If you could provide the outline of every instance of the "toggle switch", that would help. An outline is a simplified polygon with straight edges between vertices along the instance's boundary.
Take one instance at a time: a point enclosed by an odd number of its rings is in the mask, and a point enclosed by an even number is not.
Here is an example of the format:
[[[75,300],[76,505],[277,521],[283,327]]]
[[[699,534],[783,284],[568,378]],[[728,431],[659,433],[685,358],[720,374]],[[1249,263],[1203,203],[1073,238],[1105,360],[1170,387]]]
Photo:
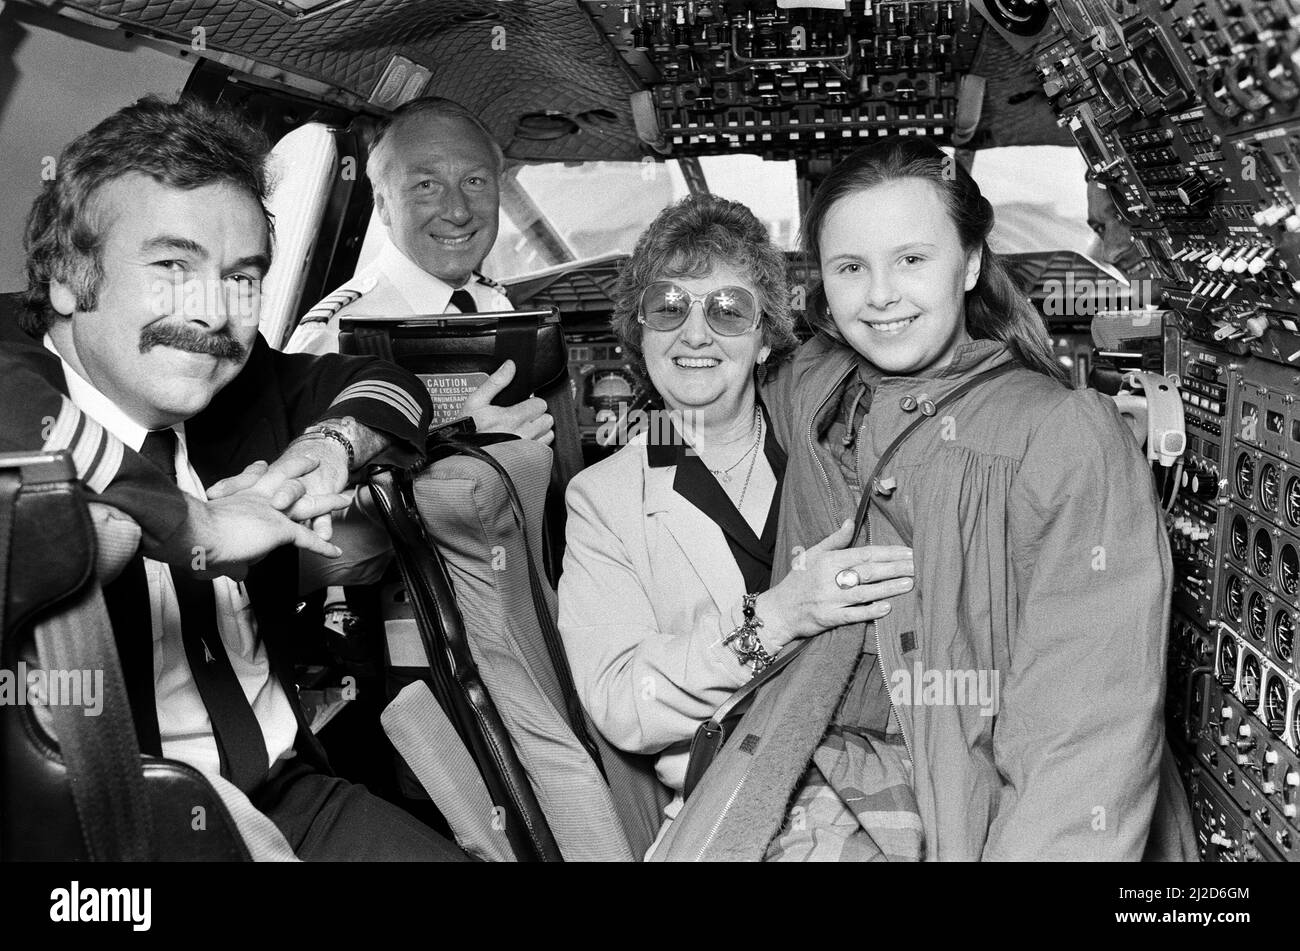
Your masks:
[[[1252,275],[1256,275],[1260,273],[1266,265],[1268,260],[1277,249],[1274,247],[1268,247],[1262,254],[1258,255],[1251,259],[1247,267],[1248,272]]]
[[[1255,316],[1247,319],[1246,324],[1247,332],[1245,336],[1248,340],[1260,339],[1268,329],[1269,326],[1267,318],[1263,316]]]

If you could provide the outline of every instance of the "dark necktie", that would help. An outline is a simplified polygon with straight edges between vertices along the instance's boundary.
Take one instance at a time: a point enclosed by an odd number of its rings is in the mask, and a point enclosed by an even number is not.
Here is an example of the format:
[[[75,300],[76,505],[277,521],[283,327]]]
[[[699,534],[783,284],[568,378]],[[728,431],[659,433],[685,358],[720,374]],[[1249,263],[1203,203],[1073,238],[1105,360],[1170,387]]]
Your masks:
[[[221,774],[245,792],[252,790],[267,773],[267,750],[264,736],[234,671],[218,628],[213,582],[194,578],[183,571],[171,572],[180,610],[183,646],[192,675],[210,717],[219,754]],[[175,480],[176,433],[171,428],[147,433],[140,454]]]
[[[463,314],[477,313],[477,306],[471,294],[466,289],[462,288],[454,291],[450,298],[450,303],[458,309]]]

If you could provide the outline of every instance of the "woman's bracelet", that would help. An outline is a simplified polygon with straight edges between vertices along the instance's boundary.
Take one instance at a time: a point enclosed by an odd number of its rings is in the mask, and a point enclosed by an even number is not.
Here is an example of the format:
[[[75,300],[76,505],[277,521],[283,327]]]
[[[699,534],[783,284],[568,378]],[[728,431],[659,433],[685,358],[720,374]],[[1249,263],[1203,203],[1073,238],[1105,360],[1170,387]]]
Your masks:
[[[750,666],[753,673],[759,673],[774,661],[775,655],[768,652],[764,646],[758,634],[758,628],[763,626],[763,621],[756,616],[755,605],[758,593],[749,593],[744,595],[742,604],[743,618],[741,625],[736,628],[721,642],[733,651],[741,664]]]

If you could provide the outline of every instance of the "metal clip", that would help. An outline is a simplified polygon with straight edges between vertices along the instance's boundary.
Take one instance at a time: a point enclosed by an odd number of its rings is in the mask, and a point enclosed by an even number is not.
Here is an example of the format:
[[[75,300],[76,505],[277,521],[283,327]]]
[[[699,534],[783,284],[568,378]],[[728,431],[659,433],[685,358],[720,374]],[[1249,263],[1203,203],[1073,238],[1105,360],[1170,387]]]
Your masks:
[[[885,497],[891,497],[897,486],[897,480],[893,477],[884,477],[873,480],[873,492],[878,495]]]

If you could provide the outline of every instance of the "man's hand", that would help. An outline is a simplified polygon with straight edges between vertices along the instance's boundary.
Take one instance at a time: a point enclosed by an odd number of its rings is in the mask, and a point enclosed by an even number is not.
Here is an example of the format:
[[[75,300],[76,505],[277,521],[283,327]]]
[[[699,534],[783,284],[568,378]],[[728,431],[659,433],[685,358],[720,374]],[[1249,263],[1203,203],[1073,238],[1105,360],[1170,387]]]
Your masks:
[[[512,381],[516,371],[513,361],[507,360],[464,401],[461,414],[471,416],[479,432],[511,433],[525,439],[532,439],[549,446],[554,440],[553,417],[546,412],[548,404],[542,399],[534,397],[509,407],[493,406],[490,401]]]
[[[331,558],[339,557],[340,550],[303,525],[294,522],[261,495],[243,490],[209,502],[188,496],[189,517],[183,528],[158,549],[145,551],[149,556],[166,562],[176,568],[185,568],[203,579],[225,575],[242,581],[249,567],[277,548],[287,544]],[[347,504],[347,497],[340,495],[314,496],[306,506],[309,518],[326,513]]]
[[[347,497],[339,494],[348,485],[347,452],[340,444],[328,438],[301,438],[289,446],[283,455],[273,463],[255,462],[238,475],[223,480],[206,489],[210,500],[224,499],[242,493],[258,496],[294,521],[311,521],[311,529],[323,540],[328,540],[332,533],[331,508],[321,508],[328,499],[343,500],[334,509],[347,507]]]

